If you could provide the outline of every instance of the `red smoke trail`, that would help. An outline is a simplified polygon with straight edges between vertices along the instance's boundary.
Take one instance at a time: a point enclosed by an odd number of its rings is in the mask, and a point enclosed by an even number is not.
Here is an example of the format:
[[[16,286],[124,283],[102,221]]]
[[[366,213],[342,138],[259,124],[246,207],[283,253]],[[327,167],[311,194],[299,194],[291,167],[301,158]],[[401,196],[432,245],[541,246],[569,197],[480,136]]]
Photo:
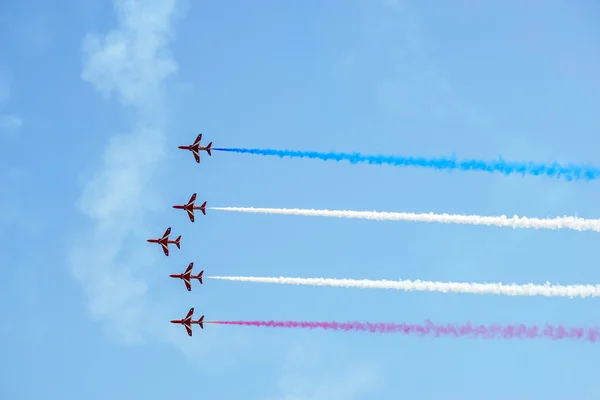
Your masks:
[[[549,339],[554,340],[571,339],[588,341],[593,343],[600,340],[600,330],[596,328],[581,328],[558,326],[547,324],[544,328],[537,325],[527,326],[522,324],[508,325],[493,324],[488,326],[482,325],[472,325],[469,321],[465,324],[434,324],[427,319],[424,325],[415,324],[395,323],[329,322],[295,321],[210,321],[204,323],[209,323],[225,325],[237,325],[261,327],[299,328],[310,329],[318,328],[326,330],[361,331],[375,333],[390,333],[413,334],[420,336],[438,337],[443,336],[466,337],[488,339],[510,339],[514,338],[527,339]]]

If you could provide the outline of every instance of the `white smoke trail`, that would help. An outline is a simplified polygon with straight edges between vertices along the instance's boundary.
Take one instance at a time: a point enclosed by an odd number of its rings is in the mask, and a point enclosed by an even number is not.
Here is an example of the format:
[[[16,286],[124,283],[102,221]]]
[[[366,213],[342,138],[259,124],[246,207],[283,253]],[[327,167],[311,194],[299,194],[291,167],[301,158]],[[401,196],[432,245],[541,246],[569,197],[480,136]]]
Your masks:
[[[552,218],[532,218],[515,216],[509,217],[504,215],[500,216],[460,215],[455,214],[415,213],[391,212],[363,211],[329,210],[301,209],[269,208],[237,207],[213,207],[209,209],[234,212],[293,215],[365,219],[378,220],[428,222],[493,226],[519,228],[550,229],[554,230],[561,229],[570,229],[578,231],[593,231],[600,232],[600,219],[588,219],[568,216]]]
[[[548,281],[545,285],[540,285],[531,283],[527,284],[479,283],[455,282],[417,281],[405,280],[396,281],[384,280],[368,280],[316,278],[262,277],[228,276],[209,276],[208,279],[214,279],[244,282],[320,286],[352,288],[393,289],[407,291],[422,291],[447,293],[449,292],[479,294],[491,294],[512,296],[578,297],[600,297],[600,285],[551,285]]]

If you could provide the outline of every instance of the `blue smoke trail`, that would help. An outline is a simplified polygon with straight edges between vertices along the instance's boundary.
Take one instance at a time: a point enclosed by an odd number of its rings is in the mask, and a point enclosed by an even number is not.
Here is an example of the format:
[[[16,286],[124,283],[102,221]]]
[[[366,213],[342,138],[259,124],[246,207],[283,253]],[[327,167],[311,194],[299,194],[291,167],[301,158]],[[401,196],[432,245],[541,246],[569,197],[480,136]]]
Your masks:
[[[600,178],[600,169],[595,167],[571,164],[564,166],[557,163],[547,164],[528,162],[507,162],[501,159],[494,161],[472,160],[457,160],[455,156],[432,158],[376,155],[365,155],[358,153],[349,153],[261,149],[237,148],[215,148],[212,150],[219,151],[241,153],[269,156],[318,159],[322,160],[347,161],[352,164],[363,163],[380,165],[407,166],[429,168],[441,170],[483,171],[491,173],[496,172],[506,175],[515,174],[540,176],[545,175],[551,177],[564,179],[568,181],[579,180],[584,180],[588,181]]]

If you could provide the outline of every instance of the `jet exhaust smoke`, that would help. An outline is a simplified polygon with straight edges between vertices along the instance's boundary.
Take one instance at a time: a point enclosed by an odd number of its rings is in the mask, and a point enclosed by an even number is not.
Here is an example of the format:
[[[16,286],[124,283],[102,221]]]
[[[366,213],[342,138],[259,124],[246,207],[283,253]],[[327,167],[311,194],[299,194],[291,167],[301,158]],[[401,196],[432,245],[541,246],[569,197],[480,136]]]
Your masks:
[[[357,153],[323,152],[268,149],[236,148],[214,148],[213,150],[219,151],[241,153],[268,156],[317,159],[325,161],[347,161],[352,164],[361,163],[380,165],[388,165],[400,167],[412,167],[429,168],[440,170],[480,171],[491,173],[500,173],[504,175],[518,174],[523,175],[546,176],[570,181],[579,180],[591,181],[600,178],[600,168],[590,166],[570,164],[566,165],[561,165],[555,162],[550,164],[527,162],[508,162],[501,159],[493,161],[478,160],[474,159],[457,160],[455,156],[431,158],[419,157],[384,155],[368,155]]]
[[[512,296],[579,297],[583,298],[590,297],[600,297],[600,285],[551,285],[548,281],[544,286],[531,283],[521,285],[515,284],[487,283],[450,282],[398,280],[400,281],[385,280],[314,278],[268,277],[222,276],[211,276],[206,278],[222,280],[261,283],[320,286],[371,289],[391,289],[407,291],[421,291],[446,293],[448,292],[478,294],[488,294]]]
[[[557,326],[548,323],[545,327],[535,325],[527,326],[523,324],[505,325],[496,324],[488,325],[473,325],[469,322],[462,324],[435,324],[428,320],[423,324],[388,323],[349,322],[283,321],[210,321],[205,323],[259,327],[317,329],[341,331],[359,331],[373,333],[395,333],[407,335],[416,335],[422,337],[465,337],[475,339],[521,339],[580,340],[595,343],[600,339],[600,330],[596,328],[584,328]]]
[[[329,210],[301,209],[271,208],[237,207],[211,207],[212,210],[235,212],[269,214],[328,217],[363,219],[376,220],[424,222],[435,223],[477,225],[518,228],[549,229],[553,230],[568,229],[579,231],[591,231],[600,232],[600,219],[588,219],[568,216],[552,218],[538,218],[520,217],[516,215],[512,217],[503,216],[492,216],[422,213],[363,211]]]

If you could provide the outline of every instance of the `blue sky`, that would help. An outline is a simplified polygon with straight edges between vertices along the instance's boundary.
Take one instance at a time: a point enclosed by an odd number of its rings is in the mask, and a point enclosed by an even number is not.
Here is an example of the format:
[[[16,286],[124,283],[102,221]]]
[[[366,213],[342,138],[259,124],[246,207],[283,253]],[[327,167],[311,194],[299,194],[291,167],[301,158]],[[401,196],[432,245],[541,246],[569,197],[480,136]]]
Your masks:
[[[430,156],[456,154],[461,157],[597,163],[600,121],[600,9],[595,2],[454,2],[452,6],[431,1],[217,2],[68,0],[55,7],[42,1],[10,0],[0,4],[0,242],[4,260],[0,263],[0,398],[5,399],[157,399],[185,397],[299,400],[397,398],[597,398],[599,390],[596,346],[575,342],[427,339],[390,335],[209,326],[189,338],[182,327],[168,324],[193,306],[208,319],[266,319],[466,322],[597,324],[598,310],[593,299],[550,299],[280,286],[210,281],[190,292],[168,274],[182,272],[191,260],[208,275],[243,275],[513,282],[594,283],[600,281],[595,233],[543,231],[210,212],[192,225],[182,211],[171,209],[195,192],[213,206],[297,207],[394,211],[598,217],[597,183],[572,183],[544,178],[465,173],[255,157],[217,152],[197,166],[190,154],[176,149],[201,133],[217,147],[259,147],[351,151]],[[183,236],[181,250],[172,250],[170,258],[144,240],[162,234],[168,225]]]

